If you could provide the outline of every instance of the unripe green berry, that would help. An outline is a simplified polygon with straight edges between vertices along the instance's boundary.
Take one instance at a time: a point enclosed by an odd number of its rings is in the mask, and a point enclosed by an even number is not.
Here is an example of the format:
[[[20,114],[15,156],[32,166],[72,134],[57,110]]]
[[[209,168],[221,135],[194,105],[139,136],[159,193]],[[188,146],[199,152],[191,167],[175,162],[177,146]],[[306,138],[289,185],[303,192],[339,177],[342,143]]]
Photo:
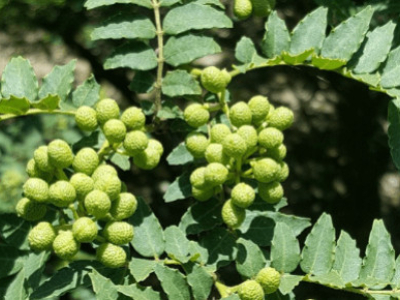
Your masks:
[[[205,157],[208,163],[216,162],[225,165],[229,163],[229,157],[223,152],[223,148],[222,144],[212,143],[207,148],[205,152]]]
[[[260,95],[251,98],[248,104],[249,107],[252,113],[252,120],[253,124],[258,125],[258,124],[263,122],[268,114],[268,113],[270,109],[270,104],[267,98]]]
[[[132,156],[136,155],[145,150],[148,146],[149,140],[146,134],[141,131],[136,130],[127,133],[124,140],[123,145],[127,153],[131,156]]]
[[[258,140],[258,135],[256,130],[253,126],[249,125],[243,125],[237,130],[237,134],[241,136],[245,141],[248,149],[251,149],[257,146]]]
[[[121,245],[129,243],[133,238],[134,234],[134,229],[132,225],[126,222],[120,221],[114,221],[106,224],[105,228],[103,230],[103,236],[110,242],[116,245]]]
[[[204,188],[200,189],[193,186],[192,187],[192,196],[197,200],[202,202],[211,199],[214,195],[215,193],[214,188]]]
[[[253,173],[256,180],[264,183],[268,183],[273,181],[276,180],[277,175],[280,170],[280,166],[277,163],[277,162],[272,159],[268,158],[265,158],[251,163],[253,169]]]
[[[48,155],[50,164],[56,168],[60,169],[69,167],[72,164],[74,156],[70,147],[65,141],[61,140],[58,139],[51,142],[48,146]]]
[[[255,279],[261,286],[266,294],[271,294],[277,291],[279,287],[281,278],[281,274],[278,271],[271,267],[267,267],[260,270]]]
[[[118,198],[114,201],[113,200],[112,205],[110,211],[110,212],[112,216],[115,220],[121,220],[126,219],[133,215],[137,208],[137,200],[135,196],[133,194],[129,193],[121,193]]]
[[[254,201],[255,197],[255,193],[253,188],[249,185],[245,183],[239,183],[235,185],[236,186],[232,189],[231,196],[231,200],[234,205],[238,207],[244,208],[248,208]]]
[[[95,171],[99,164],[99,159],[98,155],[95,150],[92,149],[87,147],[80,150],[79,151],[76,155],[73,161],[72,165],[75,172],[80,172],[86,174],[90,176]]]
[[[82,106],[77,109],[77,110],[75,114],[75,120],[79,128],[84,131],[94,131],[97,127],[98,126],[97,115],[96,111],[92,108],[88,106]]]
[[[280,162],[279,165],[280,165],[280,169],[277,175],[277,176],[276,180],[280,182],[284,181],[288,178],[289,174],[289,169],[288,165],[284,162]]]
[[[277,107],[267,118],[268,126],[276,128],[280,130],[284,130],[288,128],[292,125],[294,120],[294,116],[293,111],[288,108],[284,107]]]
[[[245,102],[242,101],[235,104],[230,108],[229,113],[229,118],[231,122],[234,126],[238,127],[251,124],[252,120],[252,115],[251,111],[249,107]]]
[[[107,174],[97,179],[94,183],[94,188],[95,190],[99,190],[105,192],[109,197],[111,201],[112,201],[118,198],[121,191],[121,188],[122,184],[120,180],[117,176],[109,174]]]
[[[267,17],[271,13],[275,6],[275,0],[251,0],[253,7],[253,15],[259,17]]]
[[[84,205],[88,214],[93,216],[97,218],[101,218],[105,216],[109,211],[111,207],[111,201],[106,193],[102,191],[96,190],[94,190],[88,194],[85,198],[84,201]]]
[[[41,146],[35,150],[34,153],[34,158],[36,165],[41,171],[49,173],[53,171],[54,169],[54,167],[50,164],[48,154],[48,147],[46,146]]]
[[[287,149],[285,145],[283,144],[282,144],[277,147],[268,149],[266,155],[271,158],[272,158],[277,161],[281,161],[285,158],[287,153]]]
[[[74,202],[76,199],[76,193],[75,189],[72,184],[67,181],[61,180],[60,180],[50,186],[49,191],[49,199],[52,204],[58,207],[66,207],[70,204]]]
[[[25,197],[26,197],[32,200],[43,203],[43,202],[47,202],[49,198],[49,188],[48,183],[43,180],[39,178],[31,178],[27,180],[23,186],[23,190]]]
[[[279,147],[282,143],[284,139],[283,133],[279,130],[275,128],[270,127],[264,129],[259,133],[259,137],[258,141],[261,146],[268,149],[273,148]]]
[[[230,75],[225,69],[221,70],[213,66],[211,66],[206,68],[202,71],[200,79],[202,84],[205,89],[213,93],[218,93],[224,90],[231,80],[231,76]]]
[[[192,186],[198,189],[201,189],[205,187],[205,185],[204,172],[206,168],[204,167],[199,167],[192,172],[190,176],[190,181]]]
[[[109,143],[113,144],[117,144],[122,142],[125,138],[126,134],[126,128],[123,122],[119,120],[115,119],[110,119],[112,120],[109,120],[104,124],[102,129],[105,136]]]
[[[206,167],[204,171],[204,179],[207,185],[215,186],[223,184],[228,178],[228,174],[229,172],[227,168],[223,165],[220,163],[211,163],[206,166]]]
[[[157,140],[153,139],[149,139],[148,145],[147,147],[148,149],[152,149],[158,152],[160,156],[162,156],[164,152],[164,149],[161,143]]]
[[[72,232],[74,237],[76,241],[86,243],[92,242],[97,236],[98,232],[98,228],[96,222],[95,222],[91,219],[87,217],[81,217],[74,222],[72,228]]]
[[[92,179],[95,181],[102,177],[106,175],[111,175],[118,176],[118,174],[116,170],[113,166],[105,164],[98,166],[92,175]]]
[[[75,173],[70,179],[70,181],[71,185],[75,188],[76,194],[78,199],[84,199],[86,195],[94,189],[94,182],[92,178],[87,175],[83,173]]]
[[[261,198],[266,202],[270,204],[275,204],[279,202],[282,198],[284,193],[282,185],[278,182],[272,182],[270,183],[259,183],[258,186],[258,193]]]
[[[231,131],[227,125],[223,124],[217,124],[213,126],[212,127],[210,133],[210,138],[212,143],[222,143],[225,138],[232,133],[231,132]]]
[[[124,266],[124,265],[126,261],[126,254],[122,247],[114,245],[110,243],[102,243],[96,250],[96,257],[101,263],[107,267],[112,268],[118,268]]]
[[[41,222],[31,229],[28,235],[28,240],[31,248],[35,251],[39,251],[48,250],[51,246],[56,236],[56,233],[52,225],[48,222]]]
[[[224,140],[222,144],[224,153],[229,156],[237,159],[240,158],[246,153],[247,149],[247,145],[245,141],[240,135],[236,133],[237,134],[231,134],[227,136]]]
[[[37,221],[42,219],[45,215],[47,211],[47,209],[46,205],[33,201],[27,198],[23,198],[18,201],[18,202],[16,206],[16,212],[18,216],[28,221]]]
[[[145,150],[139,153],[133,157],[134,164],[139,168],[145,170],[150,170],[155,168],[159,163],[161,157],[160,152],[154,149],[146,148]]]
[[[145,125],[146,118],[141,109],[140,109],[136,107],[128,107],[122,114],[120,119],[125,125],[128,130],[137,130],[142,129]]]
[[[98,123],[102,125],[103,124],[112,119],[119,119],[120,111],[119,107],[116,101],[112,99],[104,99],[97,103],[96,108],[97,119]]]
[[[26,171],[29,177],[42,179],[47,182],[50,182],[53,177],[53,174],[51,173],[44,172],[38,168],[36,164],[34,159],[30,159],[27,164],[26,169]]]
[[[209,144],[209,141],[206,136],[200,133],[196,132],[191,132],[193,133],[188,134],[186,138],[185,143],[187,150],[196,158],[200,158],[204,157],[205,152]]]
[[[234,4],[233,9],[234,15],[240,20],[244,20],[248,18],[251,15],[252,11],[252,4],[250,0],[234,0]]]
[[[222,218],[224,222],[229,228],[233,229],[237,229],[243,222],[245,218],[246,214],[246,213],[245,209],[235,206],[230,199],[229,201],[226,201],[222,208]]]
[[[191,126],[195,128],[197,128],[205,124],[209,121],[210,115],[209,111],[206,109],[201,105],[196,103],[197,104],[192,104],[187,107],[184,111],[184,118],[187,123]]]
[[[75,240],[72,232],[70,231],[60,231],[58,235],[56,237],[53,242],[53,249],[56,255],[62,259],[66,260],[70,260],[71,258],[77,254],[80,248],[80,243]]]
[[[263,289],[259,283],[257,281],[253,280],[247,280],[240,285],[238,290],[238,294],[241,300],[264,300],[264,296],[265,296]]]

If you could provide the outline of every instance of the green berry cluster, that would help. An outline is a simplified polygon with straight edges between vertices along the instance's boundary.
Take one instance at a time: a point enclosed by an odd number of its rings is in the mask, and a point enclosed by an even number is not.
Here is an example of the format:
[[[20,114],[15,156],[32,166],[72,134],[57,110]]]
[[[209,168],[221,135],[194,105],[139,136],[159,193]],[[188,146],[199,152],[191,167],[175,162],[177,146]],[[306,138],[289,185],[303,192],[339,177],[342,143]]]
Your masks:
[[[39,147],[34,153],[34,157],[28,163],[26,168],[29,178],[23,185],[23,197],[16,205],[17,214],[27,221],[38,222],[29,232],[28,239],[31,248],[35,251],[51,250],[61,259],[70,260],[78,253],[81,243],[90,243],[97,242],[101,243],[96,252],[98,260],[108,267],[119,267],[124,265],[126,261],[126,254],[121,245],[127,244],[133,239],[134,233],[133,226],[124,220],[133,215],[137,207],[137,201],[134,195],[123,191],[122,184],[114,167],[101,163],[97,152],[91,148],[82,148],[76,154],[64,140],[54,140],[47,145]],[[57,218],[50,221],[46,216],[48,210],[56,211]]]
[[[288,165],[283,161],[286,155],[286,148],[283,143],[284,137],[283,131],[292,125],[294,118],[293,112],[285,107],[275,107],[271,105],[266,97],[258,95],[251,98],[248,102],[241,101],[226,109],[230,124],[217,123],[209,126],[208,136],[196,129],[187,135],[185,142],[186,147],[195,159],[205,159],[208,164],[197,168],[192,173],[190,177],[192,188],[192,196],[199,201],[207,201],[217,194],[224,191],[223,185],[232,187],[229,200],[224,203],[222,210],[222,217],[227,226],[233,229],[238,228],[245,218],[245,209],[252,205],[256,197],[256,191],[251,184],[252,180],[258,185],[257,192],[261,199],[270,204],[277,204],[283,198],[283,189],[281,184],[289,175]],[[185,120],[190,126],[197,128],[208,123],[210,119],[210,114],[206,105],[192,104],[187,107],[184,113]]]

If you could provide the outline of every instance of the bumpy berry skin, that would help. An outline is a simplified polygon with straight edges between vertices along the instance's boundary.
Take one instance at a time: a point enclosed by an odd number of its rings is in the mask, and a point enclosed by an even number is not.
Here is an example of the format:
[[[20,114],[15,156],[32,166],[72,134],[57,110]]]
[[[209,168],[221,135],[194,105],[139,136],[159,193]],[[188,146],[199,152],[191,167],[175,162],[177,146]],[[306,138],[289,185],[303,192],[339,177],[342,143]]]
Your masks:
[[[110,213],[112,217],[116,220],[121,220],[126,219],[133,215],[137,208],[137,200],[135,196],[133,194],[129,193],[121,193],[118,198],[114,201],[112,202],[112,206],[110,210]]]
[[[184,118],[187,123],[192,127],[197,128],[205,124],[209,121],[210,115],[210,114],[207,109],[205,109],[202,105],[195,103],[197,104],[192,104],[187,107],[184,111]]]
[[[263,289],[259,283],[257,281],[253,280],[247,280],[241,284],[238,290],[238,294],[241,300],[263,300],[265,295]]]
[[[277,178],[277,174],[280,170],[280,166],[272,159],[268,158],[265,158],[252,163],[253,172],[255,179],[259,181],[264,183],[268,183],[273,181]]]
[[[79,242],[88,243],[93,241],[96,237],[98,233],[98,230],[96,222],[95,222],[91,219],[87,217],[81,217],[74,222],[72,228],[72,232],[75,240]]]
[[[83,173],[75,173],[70,179],[70,181],[71,185],[75,188],[76,194],[78,199],[83,200],[87,194],[93,190],[94,188],[94,182],[92,178],[87,175]]]
[[[229,73],[225,70],[221,70],[213,66],[212,66],[205,68],[202,72],[200,78],[202,84],[205,89],[213,93],[218,93],[224,90],[231,80],[231,77]]]
[[[54,169],[54,167],[50,164],[48,154],[48,147],[46,146],[41,146],[35,150],[34,153],[34,158],[36,165],[41,171],[46,172],[48,173],[53,171]]]
[[[51,142],[48,146],[48,155],[50,164],[55,167],[60,169],[69,167],[72,163],[73,161],[73,154],[71,149],[68,144],[64,141],[59,139]]]
[[[205,186],[204,172],[206,168],[204,167],[200,167],[196,169],[191,173],[190,180],[192,186],[198,189],[202,189],[206,187]]]
[[[146,118],[141,109],[140,109],[136,107],[128,107],[122,114],[120,119],[125,125],[128,130],[137,130],[142,129],[145,125]]]
[[[118,174],[115,168],[110,165],[103,164],[96,168],[92,175],[92,179],[95,181],[102,177],[106,175],[111,175],[118,176]]]
[[[72,165],[75,172],[80,172],[86,174],[90,176],[95,171],[99,164],[99,159],[98,155],[94,149],[90,148],[82,148],[76,155],[73,161]]]
[[[279,130],[275,128],[269,127],[271,128],[266,128],[262,130],[259,134],[259,144],[263,147],[269,149],[279,147],[282,143],[284,139],[283,133]]]
[[[237,130],[237,134],[239,134],[245,141],[248,149],[250,149],[256,146],[257,146],[258,140],[258,135],[256,130],[253,126],[247,125],[243,125]]]
[[[242,101],[235,104],[230,108],[229,113],[229,118],[231,122],[234,126],[238,127],[251,124],[252,120],[252,115],[251,111],[249,107],[245,102]]]
[[[17,203],[16,208],[16,212],[18,216],[28,221],[37,221],[42,219],[45,215],[47,211],[47,209],[46,205],[38,203],[27,198],[23,198]]]
[[[162,156],[164,152],[164,149],[161,143],[157,140],[153,139],[149,139],[148,145],[147,148],[152,149],[158,152],[160,156]]]
[[[224,222],[229,228],[234,229],[238,228],[243,222],[245,218],[246,214],[246,213],[245,209],[235,206],[230,199],[229,201],[226,201],[222,208],[222,218]]]
[[[223,146],[220,144],[214,143],[210,143],[205,152],[205,157],[208,163],[214,163],[212,162],[220,163],[224,165],[228,164],[229,162],[229,158],[223,151]]]
[[[85,198],[84,201],[84,205],[88,214],[89,214],[97,218],[101,218],[105,216],[109,211],[111,207],[111,201],[106,193],[102,191],[96,190],[94,190],[88,194]]]
[[[51,203],[58,207],[66,207],[70,204],[74,202],[76,199],[76,193],[75,189],[72,184],[67,181],[61,180],[60,180],[50,186],[49,191],[49,199]]]
[[[126,222],[120,221],[113,221],[108,223],[107,223],[104,229],[103,230],[103,236],[110,242],[116,245],[123,245],[129,243],[133,238],[134,234],[134,230],[132,225]]]
[[[259,183],[258,186],[258,192],[260,197],[266,202],[270,204],[275,204],[279,202],[282,198],[284,193],[282,185],[278,182],[272,182],[270,183]]]
[[[255,193],[253,188],[249,185],[245,183],[239,183],[235,185],[236,186],[232,189],[231,196],[231,200],[234,205],[241,208],[247,208],[254,202],[255,198]]]
[[[248,104],[249,107],[252,113],[252,120],[253,124],[257,125],[263,122],[268,114],[268,113],[270,109],[270,104],[267,98],[260,95],[251,98]]]
[[[201,202],[206,201],[212,198],[215,192],[213,188],[207,188],[201,189],[194,187],[192,187],[192,195],[196,200],[201,201]]]
[[[277,161],[281,161],[285,158],[287,153],[287,149],[285,145],[283,144],[282,144],[277,147],[269,149],[268,150],[266,154],[269,157]]]
[[[58,235],[56,237],[53,242],[53,249],[56,255],[62,259],[67,260],[71,259],[71,258],[77,254],[80,248],[80,243],[75,240],[72,232],[70,231],[60,231]]]
[[[205,152],[209,144],[209,141],[206,136],[200,133],[194,132],[189,134],[188,134],[186,138],[185,143],[187,150],[196,158],[200,158],[204,157]]]
[[[104,265],[107,267],[112,268],[117,268],[121,267],[125,264],[126,260],[126,254],[124,250],[119,246],[114,245],[110,243],[102,243],[96,250],[96,254],[97,260],[98,260]]]
[[[252,11],[252,4],[250,0],[235,0],[234,2],[233,11],[235,16],[240,20],[244,20],[248,18],[251,15]]]
[[[212,143],[222,143],[225,138],[232,133],[231,132],[231,131],[227,125],[223,124],[217,124],[213,126],[212,127],[210,133],[210,138]]]
[[[281,278],[281,274],[278,271],[271,267],[267,267],[260,270],[255,279],[261,286],[266,294],[271,294],[277,291],[279,287]]]
[[[121,188],[122,184],[119,178],[116,176],[109,174],[97,179],[94,183],[94,188],[95,190],[99,190],[105,192],[109,197],[111,201],[117,199],[121,191]]]
[[[41,203],[47,202],[49,198],[49,187],[47,183],[43,180],[39,178],[31,178],[27,180],[23,186],[23,191],[25,196],[30,199]]]
[[[294,116],[293,111],[285,107],[279,107],[274,110],[274,112],[269,115],[268,115],[267,119],[268,125],[269,126],[276,128],[280,130],[284,130],[288,128],[292,125],[294,120]]]
[[[276,180],[280,182],[284,181],[288,178],[289,174],[289,169],[288,165],[284,162],[280,162],[279,164],[280,166],[280,170],[277,175],[277,179]]]
[[[251,0],[253,7],[253,13],[255,16],[262,17],[267,17],[272,11],[275,6],[275,0]]]
[[[26,173],[27,173],[29,177],[35,178],[39,178],[44,180],[47,182],[51,181],[52,177],[53,179],[53,175],[52,173],[44,172],[38,168],[36,164],[34,159],[30,159],[27,164],[26,169]]]
[[[107,140],[112,144],[121,143],[124,139],[126,135],[126,128],[123,122],[119,120],[113,119],[111,119],[106,122],[103,126],[103,132]]]
[[[127,153],[131,156],[132,156],[136,155],[145,150],[148,146],[149,140],[146,134],[141,131],[136,130],[127,133],[124,140],[123,145]]]
[[[240,158],[246,153],[247,149],[247,145],[245,141],[240,135],[236,133],[237,134],[231,134],[227,136],[224,140],[222,144],[224,153],[229,156],[237,159]]]
[[[109,120],[114,119],[118,119],[120,114],[120,110],[118,105],[116,101],[112,99],[104,99],[97,103],[96,107],[97,121],[102,125],[105,123]]]
[[[39,251],[48,250],[51,246],[56,236],[56,233],[52,225],[48,222],[41,222],[36,225],[36,226],[32,228],[28,235],[28,240],[31,248],[35,251]]]
[[[98,126],[97,115],[96,111],[92,108],[88,106],[82,106],[77,109],[75,116],[75,121],[77,125],[81,130],[90,132],[95,130]]]
[[[161,156],[158,150],[147,148],[145,150],[139,153],[133,157],[134,163],[138,168],[145,170],[150,170],[155,168],[159,163]]]
[[[215,186],[223,184],[228,178],[228,174],[229,172],[227,168],[223,165],[220,163],[211,163],[206,166],[206,167],[204,171],[204,179],[206,183],[206,185]]]

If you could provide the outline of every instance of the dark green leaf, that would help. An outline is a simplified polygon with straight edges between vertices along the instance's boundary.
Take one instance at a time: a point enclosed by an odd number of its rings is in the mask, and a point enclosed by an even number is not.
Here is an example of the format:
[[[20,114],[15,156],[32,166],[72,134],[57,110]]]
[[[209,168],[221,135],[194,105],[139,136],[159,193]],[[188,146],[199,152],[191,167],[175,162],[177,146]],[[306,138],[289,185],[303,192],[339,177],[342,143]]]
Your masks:
[[[91,75],[88,79],[75,90],[72,94],[72,101],[75,106],[78,107],[85,105],[86,106],[92,106],[99,100],[100,96],[100,86],[95,79],[93,75]]]
[[[390,100],[388,111],[388,119],[389,125],[388,129],[389,143],[392,159],[397,169],[400,170],[400,98]]]
[[[212,275],[208,272],[206,268],[197,264],[191,264],[193,263],[184,265],[184,268],[187,274],[187,280],[192,290],[193,298],[196,300],[204,300],[209,299],[209,295],[214,282]]]
[[[269,246],[272,240],[275,223],[271,218],[259,212],[255,211],[246,211],[246,217],[243,223],[239,229],[241,233],[240,236],[244,238],[244,239],[248,239],[260,246]]]
[[[15,96],[10,96],[9,100],[4,98],[0,100],[0,113],[3,114],[9,114],[22,115],[28,111],[30,107],[30,103],[28,99],[26,98],[19,98]]]
[[[144,287],[137,284],[131,284],[129,285],[121,286],[117,286],[119,292],[129,297],[131,297],[131,299],[140,300],[161,300],[161,298],[159,292],[154,291],[151,287]]]
[[[282,51],[288,51],[289,47],[290,39],[290,35],[286,26],[285,22],[279,18],[276,11],[273,11],[269,17],[265,25],[265,30],[266,30],[261,46],[263,53],[269,58],[273,58],[281,55]]]
[[[14,279],[10,284],[8,287],[4,297],[4,300],[26,300],[28,295],[25,286],[26,282],[25,281],[25,272],[23,268],[14,278]]]
[[[131,273],[136,281],[139,282],[144,280],[154,271],[155,265],[158,263],[154,260],[151,260],[136,258],[133,257],[130,262],[129,264],[129,268]]]
[[[132,91],[134,91],[138,93],[148,93],[152,91],[154,86],[155,79],[153,75],[149,72],[139,71],[137,71],[129,87]]]
[[[176,226],[171,226],[166,228],[164,233],[165,237],[165,244],[166,242],[165,250],[169,257],[183,263],[187,263],[190,257],[189,254],[189,241],[186,237],[183,231],[182,231]]]
[[[14,274],[21,270],[24,264],[24,260],[27,258],[23,255],[25,254],[14,247],[3,244],[0,244],[0,266],[1,264],[0,273],[0,278],[3,278]]]
[[[30,250],[27,240],[27,236],[30,230],[30,224],[17,216],[16,214],[0,214],[0,234],[3,239],[7,244],[19,249],[24,250]]]
[[[173,150],[167,157],[167,161],[169,165],[183,165],[187,163],[195,161],[194,160],[194,158],[187,149],[185,145],[185,143],[181,143],[175,148]]]
[[[187,283],[185,278],[178,270],[169,268],[165,266],[158,264],[155,268],[155,272],[157,276],[161,283],[161,285],[164,291],[168,296],[169,299],[180,300],[185,300],[190,299],[190,294],[189,287]]]
[[[294,288],[301,282],[303,277],[302,276],[286,274],[283,274],[282,278],[281,276],[281,281],[279,287],[279,291],[284,295],[288,294],[293,291]]]
[[[85,6],[88,10],[103,6],[107,6],[119,3],[126,4],[134,4],[149,8],[152,8],[151,1],[152,0],[88,0],[85,2]]]
[[[94,291],[98,300],[110,300],[117,299],[118,297],[118,293],[117,288],[111,280],[103,276],[95,270],[93,270],[93,272],[88,274],[91,279]]]
[[[186,172],[181,175],[182,176],[177,177],[173,183],[169,185],[167,190],[165,194],[164,195],[164,199],[167,203],[172,202],[178,200],[182,200],[187,198],[191,196],[191,194],[190,173]]]
[[[61,99],[60,98],[59,96],[55,94],[53,95],[50,94],[44,98],[39,100],[39,101],[32,103],[32,107],[37,108],[43,110],[50,110],[48,111],[54,110],[59,108]]]
[[[180,108],[176,103],[175,101],[171,101],[167,100],[162,102],[162,106],[160,110],[158,111],[157,115],[160,119],[164,120],[167,119],[171,119],[182,118],[183,114]]]
[[[173,97],[187,95],[201,95],[201,88],[199,84],[192,75],[190,75],[187,71],[181,70],[176,70],[174,71],[169,71],[166,75],[163,80],[162,87],[162,93],[170,97]]]
[[[238,238],[237,243],[238,251],[236,259],[236,268],[239,273],[243,276],[247,278],[251,278],[255,277],[262,268],[266,266],[266,261],[262,252],[258,245],[249,240],[244,240],[246,239]]]
[[[28,282],[30,287],[34,290],[38,287],[42,278],[44,266],[50,255],[50,251],[43,251],[39,253],[31,252],[30,252],[24,264],[25,276]]]

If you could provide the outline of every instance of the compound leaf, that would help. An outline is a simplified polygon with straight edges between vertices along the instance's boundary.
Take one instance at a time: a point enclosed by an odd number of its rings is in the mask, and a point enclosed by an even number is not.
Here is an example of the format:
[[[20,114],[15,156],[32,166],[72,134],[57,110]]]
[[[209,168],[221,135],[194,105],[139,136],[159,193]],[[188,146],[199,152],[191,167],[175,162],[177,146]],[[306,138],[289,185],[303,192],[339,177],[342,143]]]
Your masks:
[[[239,238],[237,242],[238,251],[236,259],[236,268],[239,273],[243,276],[247,278],[251,278],[255,277],[262,268],[266,265],[266,261],[264,256],[259,246],[252,242],[252,241]]]
[[[162,288],[168,296],[168,299],[185,300],[190,299],[190,294],[189,287],[184,276],[178,270],[174,269],[158,264],[157,264],[155,268],[155,272],[157,276],[161,283]]]
[[[174,71],[169,71],[166,75],[163,80],[162,89],[163,94],[168,95],[166,96],[173,97],[187,95],[201,95],[201,88],[199,84],[192,75],[190,75],[187,71],[181,70],[176,70]]]
[[[286,51],[289,49],[290,39],[290,35],[284,21],[278,17],[277,12],[273,11],[269,17],[265,25],[265,30],[266,30],[261,46],[263,52],[268,58],[272,58],[276,56],[281,56],[282,51]]]

